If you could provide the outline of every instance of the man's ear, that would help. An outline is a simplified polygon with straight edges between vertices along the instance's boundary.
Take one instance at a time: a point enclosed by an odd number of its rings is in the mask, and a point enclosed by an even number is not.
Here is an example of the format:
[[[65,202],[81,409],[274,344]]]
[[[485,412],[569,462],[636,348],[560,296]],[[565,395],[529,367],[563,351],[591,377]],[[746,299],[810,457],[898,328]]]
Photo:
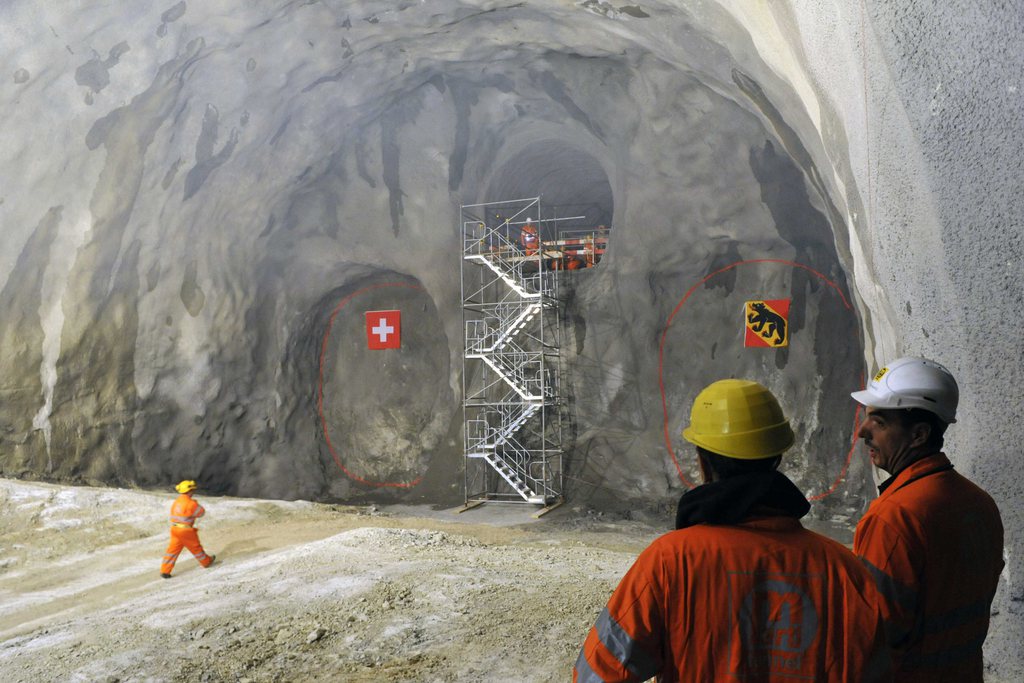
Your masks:
[[[912,425],[911,430],[911,434],[912,438],[911,445],[915,447],[922,446],[928,442],[931,436],[932,426],[925,422],[917,422]]]
[[[713,471],[702,453],[698,449],[697,454],[698,463],[702,478],[702,483],[708,484],[714,480]]]

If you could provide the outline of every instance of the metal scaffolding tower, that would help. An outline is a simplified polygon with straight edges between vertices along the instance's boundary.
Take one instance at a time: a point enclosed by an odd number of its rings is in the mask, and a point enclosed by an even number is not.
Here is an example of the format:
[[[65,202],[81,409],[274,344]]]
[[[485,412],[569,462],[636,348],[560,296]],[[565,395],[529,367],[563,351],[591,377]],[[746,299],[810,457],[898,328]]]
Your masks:
[[[519,242],[521,228],[529,222],[542,226],[540,198],[526,199],[461,206],[463,247],[461,272],[464,330],[463,402],[466,506],[491,501],[527,503],[552,506],[563,501],[562,430],[559,372],[560,332],[556,273],[546,269],[543,249],[527,249]]]

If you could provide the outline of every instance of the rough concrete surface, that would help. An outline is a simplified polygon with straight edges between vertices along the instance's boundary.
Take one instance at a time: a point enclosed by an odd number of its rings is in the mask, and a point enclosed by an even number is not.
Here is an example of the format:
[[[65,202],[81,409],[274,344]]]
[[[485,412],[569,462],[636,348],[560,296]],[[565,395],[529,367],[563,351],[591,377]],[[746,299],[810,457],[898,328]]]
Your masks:
[[[946,443],[954,464],[994,495],[1006,522],[1006,567],[986,652],[1002,676],[1024,676],[1024,570],[1020,497],[1024,336],[1016,330],[1024,277],[1020,182],[1024,143],[1022,16],[1015,4],[902,0],[656,1],[621,6],[604,0],[291,2],[283,0],[78,4],[13,0],[0,4],[0,117],[0,474],[10,478],[157,488],[189,476],[223,495],[344,503],[456,504],[461,499],[462,328],[458,257],[460,204],[540,195],[553,212],[581,206],[613,227],[610,250],[598,268],[563,277],[564,365],[573,424],[565,444],[568,500],[601,510],[664,509],[696,475],[680,433],[690,400],[703,385],[722,376],[750,376],[776,390],[798,429],[790,472],[815,499],[813,517],[849,530],[872,496],[872,473],[860,453],[849,450],[856,412],[847,395],[884,361],[903,354],[929,355],[952,369],[962,384],[961,414]],[[755,353],[743,348],[737,313],[747,299],[791,299],[791,346]],[[363,311],[400,307],[408,343],[389,357],[367,352],[360,339]]]

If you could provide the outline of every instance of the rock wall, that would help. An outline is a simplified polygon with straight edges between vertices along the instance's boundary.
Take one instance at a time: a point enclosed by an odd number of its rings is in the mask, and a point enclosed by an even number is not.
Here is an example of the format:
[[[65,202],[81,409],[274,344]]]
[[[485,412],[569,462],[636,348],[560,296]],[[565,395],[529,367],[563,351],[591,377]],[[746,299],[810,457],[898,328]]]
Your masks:
[[[147,487],[195,477],[216,493],[291,499],[460,502],[462,329],[459,278],[459,205],[539,195],[549,207],[588,206],[613,228],[611,247],[599,268],[561,276],[568,392],[573,421],[566,447],[566,497],[597,508],[668,507],[696,476],[689,449],[678,435],[699,388],[723,376],[752,377],[772,387],[793,417],[799,440],[785,467],[815,499],[814,515],[848,531],[873,495],[870,467],[850,446],[856,412],[847,394],[883,361],[903,352],[930,355],[952,367],[964,387],[963,417],[949,436],[953,460],[997,497],[1007,523],[1008,570],[990,651],[1021,641],[1019,475],[1021,427],[1003,425],[1020,403],[1021,345],[1011,323],[1024,279],[1019,223],[1020,132],[1018,15],[1008,9],[867,0],[857,3],[654,2],[618,7],[606,2],[170,2],[163,7],[121,4],[83,7],[15,0],[0,8],[4,60],[0,264],[0,466],[2,476]],[[791,345],[784,349],[744,349],[741,314],[749,299],[790,299]],[[403,348],[386,356],[364,348],[363,312],[392,308],[403,310]],[[1019,652],[1000,666],[1019,671]]]
[[[614,229],[614,244],[598,270],[564,276],[565,314],[574,334],[566,351],[574,416],[567,468],[569,498],[602,506],[671,501],[695,475],[689,450],[678,437],[695,391],[720,376],[753,376],[772,386],[791,408],[802,437],[790,467],[813,491],[824,492],[844,473],[854,409],[841,393],[821,391],[823,385],[857,386],[863,373],[859,324],[831,224],[840,219],[823,187],[809,181],[815,164],[762,86],[749,42],[724,12],[705,17],[679,12],[668,24],[603,6],[484,7],[323,3],[190,6],[180,3],[129,21],[118,8],[54,14],[18,3],[8,10],[8,25],[50,35],[12,56],[29,77],[15,86],[27,105],[10,105],[15,119],[45,98],[60,102],[60,151],[32,134],[10,143],[11,159],[50,158],[9,203],[12,224],[35,219],[7,241],[20,258],[7,273],[3,300],[10,310],[40,312],[18,323],[8,356],[23,355],[7,375],[5,474],[143,486],[163,485],[187,474],[224,493],[312,499],[412,497],[447,503],[460,495],[461,357],[458,206],[465,203],[540,194],[546,206],[592,205]],[[792,347],[776,350],[742,349],[742,304],[749,298],[792,298]],[[406,345],[387,362],[361,345],[362,310],[405,309]],[[852,516],[863,503],[866,478],[862,466],[836,492]]]

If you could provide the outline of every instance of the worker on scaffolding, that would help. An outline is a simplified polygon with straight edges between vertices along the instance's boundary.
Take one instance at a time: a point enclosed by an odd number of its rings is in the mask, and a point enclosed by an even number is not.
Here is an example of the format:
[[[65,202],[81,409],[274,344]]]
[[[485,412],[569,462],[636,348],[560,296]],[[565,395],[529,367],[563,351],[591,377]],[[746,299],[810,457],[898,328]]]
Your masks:
[[[524,225],[522,226],[520,234],[520,243],[525,255],[530,256],[535,255],[539,248],[539,237],[537,227],[532,222],[532,218],[527,217]]]
[[[554,251],[561,256],[551,259],[549,268],[552,270],[577,270],[584,267],[584,260],[574,255],[575,252],[561,248]]]
[[[590,235],[586,252],[586,268],[594,267],[600,259],[608,240],[609,230],[607,226],[602,224],[597,227],[596,235],[592,234]],[[600,254],[597,252],[600,247]]]

